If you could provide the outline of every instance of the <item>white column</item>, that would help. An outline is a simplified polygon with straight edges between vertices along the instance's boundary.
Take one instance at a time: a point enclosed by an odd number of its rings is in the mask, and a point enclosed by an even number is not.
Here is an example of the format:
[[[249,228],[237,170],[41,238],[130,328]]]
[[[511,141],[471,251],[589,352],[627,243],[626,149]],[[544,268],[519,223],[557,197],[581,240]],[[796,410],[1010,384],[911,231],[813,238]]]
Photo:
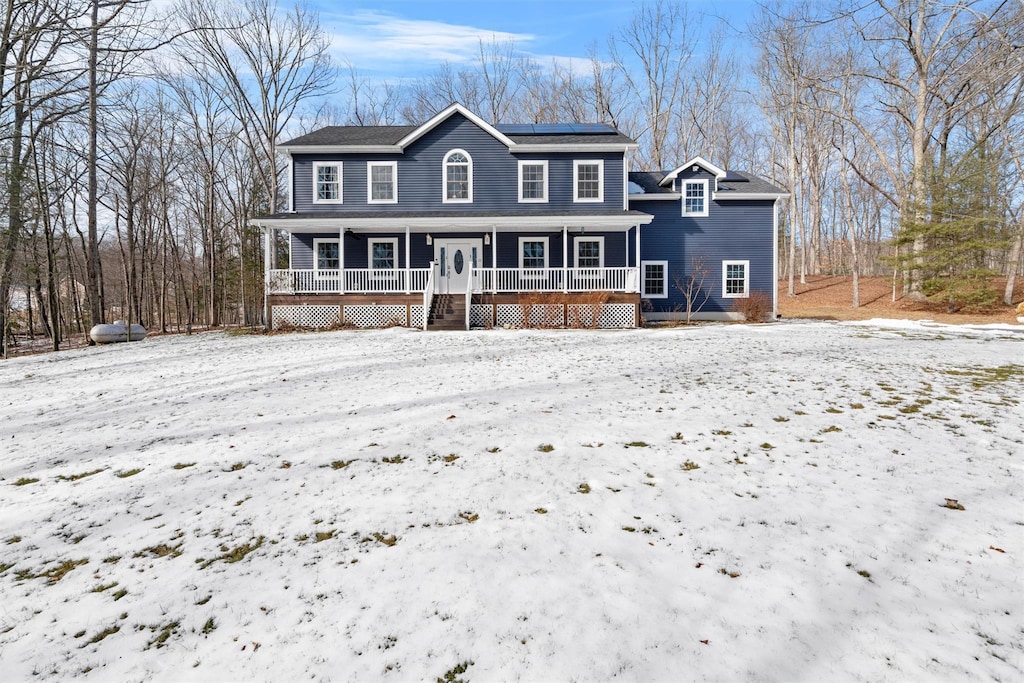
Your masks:
[[[563,293],[568,293],[568,247],[567,226],[563,225],[563,271],[562,275],[563,283]]]
[[[492,225],[492,293],[496,293],[497,289],[497,230],[496,225]]]
[[[638,270],[640,266],[640,231],[641,227],[639,223],[636,226],[636,231],[635,246],[636,250],[635,259],[635,265]]]
[[[780,198],[777,197],[773,203],[773,261],[772,265],[773,293],[773,302],[772,319],[775,320],[778,313],[778,249],[779,239],[778,230],[779,204]]]
[[[410,229],[408,225],[405,228],[405,252],[406,256],[405,265],[405,293],[410,294],[410,279],[411,275],[410,266]]]
[[[271,233],[271,229],[265,226],[261,226],[263,230],[264,244],[264,278],[265,282],[264,293],[264,320],[265,328],[269,330],[271,321],[270,318],[269,297],[271,261],[270,258],[271,242],[270,237]]]
[[[344,244],[345,230],[344,226],[339,226],[339,294],[345,294],[345,255]],[[315,253],[313,258],[316,258]]]

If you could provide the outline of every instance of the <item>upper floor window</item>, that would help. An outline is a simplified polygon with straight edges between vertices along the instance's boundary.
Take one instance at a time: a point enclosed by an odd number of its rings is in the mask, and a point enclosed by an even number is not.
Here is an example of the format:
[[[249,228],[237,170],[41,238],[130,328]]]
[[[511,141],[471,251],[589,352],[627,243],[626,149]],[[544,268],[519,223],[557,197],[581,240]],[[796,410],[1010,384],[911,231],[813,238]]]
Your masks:
[[[530,202],[543,203],[548,201],[548,161],[519,160],[519,202]]]
[[[445,180],[444,197],[443,202],[472,202],[472,159],[468,153],[459,149],[450,151],[445,157],[443,163]]]
[[[342,203],[343,194],[342,179],[342,162],[313,162],[314,195],[313,199],[314,203]]]
[[[367,193],[368,203],[397,203],[397,162],[367,162]]]
[[[574,160],[574,202],[603,202],[603,160]]]
[[[749,261],[745,260],[741,261],[723,261],[722,265],[723,285],[723,297],[728,298],[743,298],[748,296],[749,286]]]
[[[682,211],[683,215],[700,216],[708,216],[708,211],[707,195],[708,189],[708,180],[688,180],[683,182],[683,207]]]

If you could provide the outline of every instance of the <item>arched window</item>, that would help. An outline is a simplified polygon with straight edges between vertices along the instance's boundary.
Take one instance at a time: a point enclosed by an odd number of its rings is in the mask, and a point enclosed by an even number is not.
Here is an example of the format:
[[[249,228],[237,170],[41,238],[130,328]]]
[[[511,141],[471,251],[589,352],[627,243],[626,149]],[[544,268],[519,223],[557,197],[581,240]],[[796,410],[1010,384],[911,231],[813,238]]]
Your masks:
[[[445,157],[443,162],[444,172],[444,202],[472,202],[472,160],[469,154],[462,149],[451,150]]]

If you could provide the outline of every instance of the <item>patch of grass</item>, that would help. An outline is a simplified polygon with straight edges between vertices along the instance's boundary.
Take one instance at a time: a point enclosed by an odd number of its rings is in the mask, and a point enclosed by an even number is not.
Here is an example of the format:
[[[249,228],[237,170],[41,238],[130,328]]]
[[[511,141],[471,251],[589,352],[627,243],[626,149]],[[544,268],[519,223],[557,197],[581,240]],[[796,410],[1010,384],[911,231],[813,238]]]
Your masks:
[[[217,627],[214,617],[209,617],[200,632],[204,635],[208,635],[214,631]]]
[[[150,554],[155,557],[165,557],[169,556],[173,558],[181,555],[183,543],[180,543],[176,546],[172,546],[162,543],[157,545],[146,548],[136,553],[133,557],[140,558]]]
[[[389,464],[400,464],[406,461],[408,459],[402,455],[396,455],[392,457],[386,457],[382,458],[382,462]]]
[[[335,470],[343,469],[347,467],[352,464],[356,460],[333,460],[329,465],[325,466]]]
[[[16,535],[10,537],[5,540],[5,545],[10,545],[15,544],[21,542],[22,538]]]
[[[554,446],[551,444],[542,444],[535,449],[540,452],[547,453],[554,451]]]
[[[719,573],[727,576],[731,578],[737,578],[741,575],[739,571],[729,570],[723,567],[719,569]]]
[[[96,586],[89,592],[96,593],[103,592],[118,585],[118,582],[114,582],[109,584]]]
[[[77,560],[66,560],[52,568],[34,575],[29,571],[25,577],[29,579],[34,578],[47,578],[49,583],[55,583],[60,580],[77,567],[87,564],[89,560],[84,558]],[[19,576],[23,573],[19,571]]]
[[[58,481],[77,481],[85,478],[105,471],[105,468],[98,469],[68,476],[59,475],[57,478]]]
[[[585,483],[581,483],[578,487],[577,492],[583,494],[588,494],[591,492],[591,488],[589,484]]]
[[[441,459],[447,464],[453,463],[461,457],[453,453],[445,456]]]
[[[225,472],[233,472],[240,471],[246,468],[246,463],[240,462],[236,462],[229,467]]]
[[[36,483],[40,480],[37,478],[22,477],[17,480],[12,484],[15,486],[22,486]]]
[[[437,683],[468,683],[465,679],[460,678],[461,675],[466,673],[469,667],[473,665],[474,661],[464,661],[454,667],[443,674],[443,676],[437,678]]]
[[[731,430],[726,430],[722,429],[724,430],[714,430],[713,429],[712,434],[718,436],[727,436],[732,434]]]
[[[143,471],[144,468],[135,468],[129,470],[119,471],[114,474],[119,478],[127,478],[135,475]]]
[[[459,513],[459,517],[469,523],[473,523],[479,519],[479,515],[471,511],[465,511]]]
[[[118,601],[126,595],[129,594],[127,590],[123,588],[112,594],[114,601]]]
[[[956,377],[964,377],[970,380],[972,388],[978,390],[993,385],[1013,381],[1024,382],[1024,366],[1012,364],[994,367],[979,367],[961,370],[950,369],[946,370],[938,370],[943,374]]]
[[[0,574],[4,573],[16,565],[13,563],[6,563],[0,562]]]
[[[387,535],[383,533],[379,532],[374,532],[373,535],[374,540],[386,546],[391,547],[395,545],[399,539],[394,535]]]
[[[181,470],[193,466],[197,463],[193,462],[190,463],[176,463],[173,467],[174,470]]]
[[[154,646],[158,649],[165,647],[167,640],[179,630],[180,626],[180,621],[174,621],[162,626],[158,625],[149,627],[152,631],[158,633],[155,637],[149,641],[144,649],[147,650]]]
[[[112,564],[116,564],[121,558],[121,556],[109,556],[103,559],[103,563]]]
[[[632,447],[635,448],[644,448],[650,446],[646,442],[640,441],[629,442],[625,447],[628,448]]]
[[[540,514],[547,514],[548,510],[546,508],[540,507],[534,510],[535,513]]]
[[[487,454],[488,453],[494,454],[501,451],[500,447],[490,447],[486,449]]]
[[[916,404],[911,404],[898,408],[898,412],[905,414],[912,414],[920,412],[920,406]]]
[[[107,637],[116,633],[120,630],[120,626],[112,626],[104,629],[96,634],[80,647],[84,647],[90,644],[98,643]]]
[[[760,448],[767,451],[775,448],[773,445],[768,442],[765,442],[760,445]]]
[[[858,402],[859,403],[851,403],[849,407],[852,409],[857,410],[864,409],[864,405],[863,404]]]
[[[789,418],[782,416],[778,416],[773,418],[774,421],[780,423],[788,422]]]
[[[843,432],[842,428],[835,425],[831,425],[821,430],[820,429],[820,433],[826,433]]]
[[[700,468],[700,466],[692,461],[688,459],[683,463],[682,468],[685,471],[690,471],[695,470]]]
[[[636,528],[631,526],[623,526],[621,530],[632,533],[636,532]]]
[[[223,561],[227,563],[236,563],[242,560],[249,554],[261,547],[266,537],[261,535],[254,540],[238,546],[232,549],[228,549],[227,546],[220,546],[224,554],[208,560],[196,560],[200,565],[199,569],[204,569],[218,561]]]
[[[317,543],[328,540],[334,537],[336,530],[332,529],[327,531],[315,533],[315,542]]]
[[[212,598],[212,594],[211,594],[207,596],[206,597],[199,600],[195,603],[197,606],[201,606],[207,604]]]
[[[825,410],[826,413],[835,414],[840,414],[844,412],[840,409],[831,406]]]

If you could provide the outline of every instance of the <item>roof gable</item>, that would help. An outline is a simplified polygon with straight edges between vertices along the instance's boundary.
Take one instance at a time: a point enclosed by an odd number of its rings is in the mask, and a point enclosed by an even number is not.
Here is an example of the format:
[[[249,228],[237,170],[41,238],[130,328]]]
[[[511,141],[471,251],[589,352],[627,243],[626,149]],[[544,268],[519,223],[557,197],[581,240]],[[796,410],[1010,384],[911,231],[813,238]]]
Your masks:
[[[697,166],[714,175],[716,179],[721,179],[726,177],[726,172],[722,169],[718,167],[699,156],[697,156],[688,162],[683,164],[671,172],[667,174],[660,184],[664,186],[670,187],[679,174],[695,166]]]
[[[403,149],[414,142],[452,116],[457,113],[462,115],[481,129],[510,148],[517,144],[497,129],[463,106],[458,103],[454,103],[406,135],[397,142],[397,146]]]

